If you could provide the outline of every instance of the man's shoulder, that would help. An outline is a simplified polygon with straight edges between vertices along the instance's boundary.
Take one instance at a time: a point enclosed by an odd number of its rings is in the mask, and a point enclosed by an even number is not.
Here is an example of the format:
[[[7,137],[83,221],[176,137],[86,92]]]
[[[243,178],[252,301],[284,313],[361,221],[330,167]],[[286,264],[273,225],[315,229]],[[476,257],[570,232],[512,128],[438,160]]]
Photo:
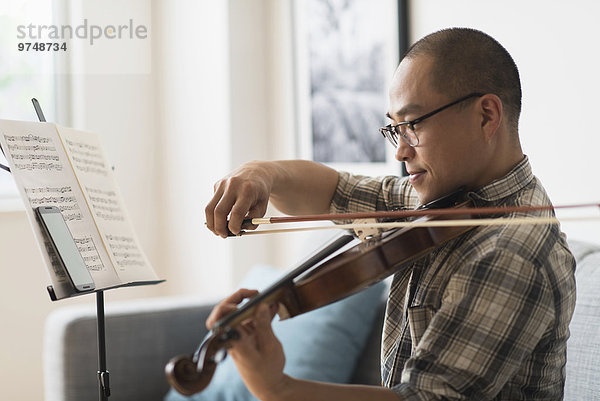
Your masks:
[[[552,209],[541,210],[512,212],[491,216],[501,219],[506,219],[508,224],[500,225],[481,226],[470,232],[468,241],[465,245],[465,257],[472,258],[491,257],[495,254],[511,255],[538,266],[546,265],[549,259],[554,258],[553,254],[558,252],[565,255],[565,260],[571,258],[565,236],[561,231]],[[474,199],[477,206],[525,207],[530,206],[551,206],[552,204],[549,197],[539,179],[533,177],[529,182],[501,198],[491,199]],[[532,218],[529,222],[527,218]]]

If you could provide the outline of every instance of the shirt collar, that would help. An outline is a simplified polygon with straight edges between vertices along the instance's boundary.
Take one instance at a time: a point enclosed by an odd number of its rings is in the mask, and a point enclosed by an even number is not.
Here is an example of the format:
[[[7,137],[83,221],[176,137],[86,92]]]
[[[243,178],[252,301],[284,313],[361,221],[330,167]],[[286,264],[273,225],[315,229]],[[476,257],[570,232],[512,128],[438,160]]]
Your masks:
[[[469,192],[468,197],[474,200],[479,200],[491,202],[505,198],[519,191],[529,184],[534,177],[527,156],[524,156],[522,160],[506,175],[475,191]]]

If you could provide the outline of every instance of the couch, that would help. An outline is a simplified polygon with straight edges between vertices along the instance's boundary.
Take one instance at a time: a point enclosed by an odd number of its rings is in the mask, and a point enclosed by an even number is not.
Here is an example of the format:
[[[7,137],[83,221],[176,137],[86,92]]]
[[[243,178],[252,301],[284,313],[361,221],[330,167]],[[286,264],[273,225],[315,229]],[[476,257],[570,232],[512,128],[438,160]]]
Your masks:
[[[106,309],[107,362],[110,373],[111,400],[147,401],[162,400],[169,388],[162,372],[167,361],[177,354],[191,354],[206,333],[204,322],[216,301],[199,298],[180,297],[149,300],[139,300],[108,304]],[[47,401],[98,400],[96,330],[95,307],[78,305],[60,308],[51,314],[46,323],[44,351],[45,392]],[[600,308],[600,246],[571,240],[570,246],[577,260],[577,304],[571,326],[571,337],[568,343],[567,379],[565,389],[565,400],[585,400],[600,399]],[[369,333],[357,357],[348,382],[379,385],[379,350],[385,297],[380,297],[374,310],[373,322],[368,329]]]

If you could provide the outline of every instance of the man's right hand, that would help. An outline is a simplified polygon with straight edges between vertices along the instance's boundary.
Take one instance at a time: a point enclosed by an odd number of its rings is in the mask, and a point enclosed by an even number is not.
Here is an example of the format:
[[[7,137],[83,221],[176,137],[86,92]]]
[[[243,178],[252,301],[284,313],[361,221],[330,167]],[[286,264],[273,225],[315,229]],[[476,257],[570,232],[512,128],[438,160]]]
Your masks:
[[[228,236],[228,230],[237,235],[241,230],[242,223],[245,218],[262,217],[266,211],[273,184],[271,176],[260,162],[250,162],[242,166],[217,182],[214,186],[214,193],[213,197],[205,209],[207,227],[216,234],[224,238]]]
[[[214,187],[214,196],[205,208],[207,227],[216,234],[226,238],[229,233],[238,234],[242,228],[242,223],[245,218],[264,217],[269,201],[281,212],[289,214],[307,214],[328,213],[329,205],[337,185],[338,175],[337,171],[319,163],[303,160],[284,160],[282,161],[254,161],[245,164],[217,182]],[[255,229],[256,225],[243,228]]]

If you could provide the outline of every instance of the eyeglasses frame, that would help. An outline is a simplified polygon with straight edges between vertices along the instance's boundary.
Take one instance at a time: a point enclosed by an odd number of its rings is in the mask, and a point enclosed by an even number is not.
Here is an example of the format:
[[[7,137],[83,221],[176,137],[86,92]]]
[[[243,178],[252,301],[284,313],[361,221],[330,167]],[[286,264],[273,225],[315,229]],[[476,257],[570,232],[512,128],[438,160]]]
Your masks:
[[[479,92],[473,92],[434,110],[413,120],[401,122],[395,125],[388,124],[388,125],[379,129],[382,135],[396,148],[398,147],[398,142],[396,138],[399,137],[411,147],[416,147],[419,143],[419,138],[415,132],[416,143],[412,144],[406,134],[402,133],[403,132],[397,129],[402,126],[409,126],[407,127],[415,133],[414,125],[421,122],[430,117],[450,107],[460,103],[468,99],[475,97],[481,97],[486,94]]]

